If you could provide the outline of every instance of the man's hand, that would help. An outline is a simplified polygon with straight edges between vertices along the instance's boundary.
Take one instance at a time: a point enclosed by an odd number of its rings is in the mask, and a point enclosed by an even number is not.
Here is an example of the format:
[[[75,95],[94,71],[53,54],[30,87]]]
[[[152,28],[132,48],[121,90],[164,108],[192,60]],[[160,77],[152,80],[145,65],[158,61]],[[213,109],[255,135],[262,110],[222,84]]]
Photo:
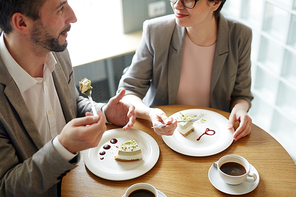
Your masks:
[[[105,107],[105,113],[107,120],[113,124],[120,126],[124,126],[122,130],[127,130],[133,126],[135,122],[136,117],[135,112],[135,107],[129,103],[121,100],[125,96],[125,91],[126,90],[122,89],[119,94],[118,94],[110,99],[108,103]]]
[[[98,112],[98,116],[94,116],[93,117],[91,113],[86,113],[86,116],[81,118],[76,118],[67,123],[60,134],[59,134],[58,138],[61,144],[70,152],[74,154],[80,151],[95,147],[97,146],[101,139],[104,132],[106,131],[105,118],[104,114],[99,110]]]

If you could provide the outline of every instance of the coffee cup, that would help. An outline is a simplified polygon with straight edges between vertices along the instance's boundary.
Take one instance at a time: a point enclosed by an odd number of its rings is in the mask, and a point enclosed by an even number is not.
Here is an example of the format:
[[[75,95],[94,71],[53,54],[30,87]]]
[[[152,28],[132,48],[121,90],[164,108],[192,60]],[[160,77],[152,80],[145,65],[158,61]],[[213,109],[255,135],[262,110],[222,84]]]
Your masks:
[[[129,187],[126,191],[124,197],[134,197],[141,196],[154,197],[158,197],[158,193],[156,188],[152,185],[147,183],[138,183]]]
[[[257,176],[254,172],[250,172],[250,163],[244,158],[238,155],[229,154],[231,155],[226,155],[222,157],[216,162],[214,164],[215,168],[216,166],[218,170],[218,172],[222,180],[228,184],[233,185],[238,185],[246,181],[247,182],[254,182],[257,180]]]

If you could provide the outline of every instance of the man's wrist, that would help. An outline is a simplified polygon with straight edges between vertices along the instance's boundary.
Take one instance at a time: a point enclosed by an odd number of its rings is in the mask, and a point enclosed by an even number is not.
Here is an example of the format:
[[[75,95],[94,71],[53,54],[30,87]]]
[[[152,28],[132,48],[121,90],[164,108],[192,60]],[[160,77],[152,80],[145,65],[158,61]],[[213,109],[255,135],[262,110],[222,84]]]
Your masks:
[[[77,153],[75,154],[72,153],[67,150],[60,142],[58,138],[58,136],[57,136],[53,139],[52,143],[53,141],[53,145],[56,150],[66,161],[70,161],[71,160],[76,156],[77,156]]]
[[[106,113],[105,115],[105,111],[107,104],[103,104],[101,107],[101,109],[100,109],[105,116],[105,119],[106,123],[110,123],[107,118]]]

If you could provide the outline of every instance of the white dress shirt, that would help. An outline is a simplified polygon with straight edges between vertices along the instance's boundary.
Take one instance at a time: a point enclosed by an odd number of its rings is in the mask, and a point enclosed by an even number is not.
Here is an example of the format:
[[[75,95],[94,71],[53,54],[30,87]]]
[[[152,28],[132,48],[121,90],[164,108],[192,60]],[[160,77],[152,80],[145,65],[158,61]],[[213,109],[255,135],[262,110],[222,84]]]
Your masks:
[[[46,143],[54,137],[53,144],[54,146],[61,156],[68,161],[72,159],[76,155],[71,153],[61,145],[57,137],[57,136],[62,130],[66,123],[60,103],[54,84],[52,73],[55,67],[56,62],[55,58],[52,53],[48,53],[47,61],[44,65],[43,70],[43,78],[34,78],[29,75],[13,58],[10,54],[6,47],[4,40],[4,33],[2,33],[0,40],[0,55],[10,74],[14,80],[20,91],[30,112],[30,114],[35,123],[36,126],[44,143]]]

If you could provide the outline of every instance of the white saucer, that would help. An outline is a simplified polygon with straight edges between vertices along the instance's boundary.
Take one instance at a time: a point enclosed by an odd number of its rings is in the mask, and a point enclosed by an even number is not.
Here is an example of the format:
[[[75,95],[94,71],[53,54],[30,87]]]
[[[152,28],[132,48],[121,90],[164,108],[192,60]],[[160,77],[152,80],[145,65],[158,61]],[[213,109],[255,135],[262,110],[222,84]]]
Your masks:
[[[250,164],[251,168],[250,171],[255,173],[257,176],[257,180],[254,182],[253,183],[249,182],[243,182],[242,184],[234,186],[226,183],[220,178],[217,168],[212,165],[209,170],[208,175],[210,181],[213,186],[220,191],[227,194],[236,195],[240,195],[248,193],[254,190],[258,185],[260,180],[258,171]]]
[[[166,197],[166,195],[160,191],[158,189],[158,196],[161,197]]]
[[[165,194],[158,190],[157,189],[158,193],[158,197],[167,197]],[[126,197],[124,194],[122,197]]]

